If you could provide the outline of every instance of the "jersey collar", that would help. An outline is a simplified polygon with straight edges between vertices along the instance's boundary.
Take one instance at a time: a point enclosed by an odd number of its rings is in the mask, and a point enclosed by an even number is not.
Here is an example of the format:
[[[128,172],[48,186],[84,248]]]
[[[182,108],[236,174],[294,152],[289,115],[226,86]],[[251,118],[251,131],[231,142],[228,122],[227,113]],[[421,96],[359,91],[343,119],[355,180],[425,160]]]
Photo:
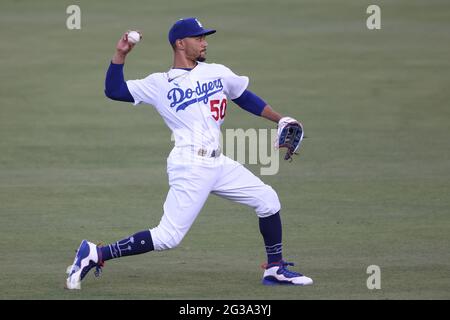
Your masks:
[[[169,82],[182,77],[187,76],[192,72],[196,70],[201,66],[202,62],[197,62],[197,64],[194,68],[190,69],[186,68],[171,68],[166,74]]]

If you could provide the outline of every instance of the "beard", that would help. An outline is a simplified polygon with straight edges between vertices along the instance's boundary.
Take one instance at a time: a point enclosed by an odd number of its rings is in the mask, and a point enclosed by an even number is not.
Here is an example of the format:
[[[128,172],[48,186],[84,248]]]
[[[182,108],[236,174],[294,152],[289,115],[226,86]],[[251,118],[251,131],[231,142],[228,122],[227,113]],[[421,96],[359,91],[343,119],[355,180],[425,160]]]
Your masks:
[[[202,50],[204,51],[201,51],[199,55],[197,56],[196,61],[202,62],[206,61],[206,50]]]

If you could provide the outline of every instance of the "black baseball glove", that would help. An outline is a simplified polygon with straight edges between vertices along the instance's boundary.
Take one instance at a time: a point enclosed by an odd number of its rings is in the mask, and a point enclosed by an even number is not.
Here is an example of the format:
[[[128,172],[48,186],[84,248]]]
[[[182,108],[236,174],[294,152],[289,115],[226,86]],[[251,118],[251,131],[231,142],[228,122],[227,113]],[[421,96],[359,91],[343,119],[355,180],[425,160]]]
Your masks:
[[[279,120],[278,127],[278,135],[276,143],[276,147],[281,148],[286,148],[286,153],[284,157],[285,160],[293,161],[292,160],[293,155],[297,154],[296,151],[298,150],[303,139],[303,128],[301,124],[296,119],[285,117]]]

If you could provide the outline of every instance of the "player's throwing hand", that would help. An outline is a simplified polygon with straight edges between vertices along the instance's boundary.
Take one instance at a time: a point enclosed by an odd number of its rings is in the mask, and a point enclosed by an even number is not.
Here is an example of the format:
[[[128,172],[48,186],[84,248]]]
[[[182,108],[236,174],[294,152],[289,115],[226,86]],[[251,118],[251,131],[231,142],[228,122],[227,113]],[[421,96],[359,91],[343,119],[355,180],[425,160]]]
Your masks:
[[[135,45],[136,44],[129,41],[128,40],[128,32],[127,32],[122,35],[122,36],[117,43],[116,48],[116,53],[114,57],[113,58],[113,62],[116,63],[123,63],[122,59],[124,59],[127,54],[132,50]],[[142,40],[142,35],[140,31],[137,32],[140,34]]]

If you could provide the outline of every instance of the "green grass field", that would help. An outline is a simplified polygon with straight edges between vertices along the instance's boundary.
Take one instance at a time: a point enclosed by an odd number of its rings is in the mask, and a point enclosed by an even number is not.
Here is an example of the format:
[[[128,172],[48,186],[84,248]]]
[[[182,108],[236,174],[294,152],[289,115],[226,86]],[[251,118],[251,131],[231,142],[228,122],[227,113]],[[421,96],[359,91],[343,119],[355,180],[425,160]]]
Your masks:
[[[295,0],[257,1],[224,0],[220,1],[76,1],[81,9],[81,30],[66,29],[66,8],[75,1],[2,0],[0,7],[0,299],[450,299],[450,3],[444,0],[382,1],[299,1]],[[65,269],[71,262],[81,239],[109,243],[158,224],[167,190],[166,158],[171,148],[170,133],[155,110],[149,106],[134,107],[104,98],[103,79],[118,39],[125,30],[136,28],[143,31],[144,39],[129,56],[125,70],[126,79],[135,79],[170,68],[172,59],[166,31],[178,17],[197,15],[206,27],[217,28],[217,34],[208,38],[208,61],[221,63],[251,78],[250,89],[268,101],[278,111],[303,121],[307,135],[300,156],[292,163],[281,162],[278,174],[261,178],[277,190],[283,207],[284,257],[298,264],[293,268],[315,279],[314,287],[266,287],[260,284],[265,255],[256,217],[251,209],[211,196],[188,235],[177,249],[109,261],[100,280],[89,274],[79,292],[64,291]],[[272,124],[230,104],[224,128],[273,128]],[[381,7],[381,30],[366,29],[367,6],[375,3]],[[368,290],[366,268],[377,264],[381,270],[381,290]],[[259,174],[258,164],[248,167]]]

